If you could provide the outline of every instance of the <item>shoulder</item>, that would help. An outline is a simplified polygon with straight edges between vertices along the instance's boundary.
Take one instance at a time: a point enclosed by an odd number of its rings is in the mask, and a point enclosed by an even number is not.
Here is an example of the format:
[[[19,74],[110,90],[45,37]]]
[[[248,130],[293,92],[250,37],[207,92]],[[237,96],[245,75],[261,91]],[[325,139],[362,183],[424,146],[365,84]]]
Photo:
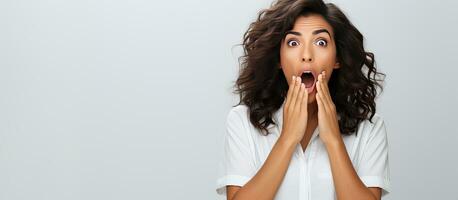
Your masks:
[[[238,105],[231,108],[227,114],[226,123],[226,131],[227,137],[231,138],[235,142],[239,145],[243,145],[246,147],[253,145],[253,134],[248,117],[248,107],[245,105]]]
[[[375,113],[372,119],[367,119],[361,122],[358,128],[358,132],[357,135],[368,140],[375,137],[380,138],[386,137],[386,132],[385,121],[383,117],[379,114]]]
[[[229,110],[228,116],[239,115],[246,115],[248,111],[248,107],[247,105],[239,104],[241,105],[237,105],[233,107]]]
[[[370,119],[368,118],[362,121],[360,125],[361,126],[368,128],[373,128],[378,125],[380,125],[384,123],[384,119],[380,114],[376,113],[375,113],[373,117]]]
[[[244,105],[238,105],[231,108],[228,113],[226,119],[227,122],[232,121],[236,121],[243,122],[245,123],[248,119],[248,106]]]
[[[238,105],[236,106],[231,108],[227,114],[226,119],[226,127],[231,129],[238,134],[240,134],[240,132],[246,132],[249,125],[248,114],[248,106],[244,105]]]

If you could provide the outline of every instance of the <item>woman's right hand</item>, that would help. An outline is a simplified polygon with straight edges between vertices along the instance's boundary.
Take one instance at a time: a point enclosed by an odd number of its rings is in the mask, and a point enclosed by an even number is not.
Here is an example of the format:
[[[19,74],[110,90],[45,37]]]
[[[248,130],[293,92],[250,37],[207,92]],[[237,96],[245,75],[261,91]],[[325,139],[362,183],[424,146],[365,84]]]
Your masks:
[[[287,94],[285,105],[283,109],[283,123],[282,127],[281,138],[289,141],[293,141],[295,144],[301,141],[305,133],[306,128],[307,124],[308,114],[307,110],[308,100],[308,93],[305,86],[302,82],[300,77],[293,76],[291,83],[289,84],[289,88]]]

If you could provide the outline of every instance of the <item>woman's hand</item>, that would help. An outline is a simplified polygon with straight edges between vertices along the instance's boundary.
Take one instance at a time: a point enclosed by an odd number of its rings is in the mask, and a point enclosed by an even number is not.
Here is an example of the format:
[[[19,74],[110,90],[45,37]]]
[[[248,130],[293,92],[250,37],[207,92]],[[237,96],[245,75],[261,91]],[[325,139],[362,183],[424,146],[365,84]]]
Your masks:
[[[282,127],[281,138],[291,141],[295,144],[302,140],[306,129],[308,116],[307,109],[308,93],[305,86],[302,82],[300,77],[293,76],[291,83],[289,84],[289,88],[286,99],[285,105],[283,109],[283,123]]]
[[[341,138],[341,135],[338,122],[335,105],[332,100],[329,90],[325,72],[324,70],[318,77],[318,80],[316,85],[317,89],[316,99],[318,106],[318,122],[319,130],[320,134],[319,135],[322,141],[326,144],[335,140]]]

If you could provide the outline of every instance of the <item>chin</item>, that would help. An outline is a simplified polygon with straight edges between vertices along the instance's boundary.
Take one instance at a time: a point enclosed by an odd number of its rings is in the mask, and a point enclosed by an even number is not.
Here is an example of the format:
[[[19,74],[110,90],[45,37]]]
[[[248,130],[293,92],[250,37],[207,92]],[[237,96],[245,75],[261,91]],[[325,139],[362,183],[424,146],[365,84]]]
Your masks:
[[[315,103],[316,103],[316,94],[315,90],[313,91],[312,92],[308,94],[308,98],[307,102],[308,104]]]

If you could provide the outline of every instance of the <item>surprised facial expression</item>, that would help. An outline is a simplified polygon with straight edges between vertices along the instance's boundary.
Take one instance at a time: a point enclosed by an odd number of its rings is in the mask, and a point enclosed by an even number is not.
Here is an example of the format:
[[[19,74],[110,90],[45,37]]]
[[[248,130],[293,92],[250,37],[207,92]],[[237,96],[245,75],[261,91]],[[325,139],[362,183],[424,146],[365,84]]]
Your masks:
[[[308,103],[311,103],[315,101],[316,89],[315,83],[317,80],[318,76],[322,71],[326,71],[326,76],[331,77],[333,69],[340,68],[339,64],[336,60],[336,49],[333,30],[332,28],[321,15],[313,14],[305,16],[301,16],[297,18],[292,29],[286,32],[286,34],[281,43],[280,52],[280,65],[289,84],[291,83],[293,75],[301,78],[307,89],[308,94]],[[326,81],[330,80],[326,77]]]

